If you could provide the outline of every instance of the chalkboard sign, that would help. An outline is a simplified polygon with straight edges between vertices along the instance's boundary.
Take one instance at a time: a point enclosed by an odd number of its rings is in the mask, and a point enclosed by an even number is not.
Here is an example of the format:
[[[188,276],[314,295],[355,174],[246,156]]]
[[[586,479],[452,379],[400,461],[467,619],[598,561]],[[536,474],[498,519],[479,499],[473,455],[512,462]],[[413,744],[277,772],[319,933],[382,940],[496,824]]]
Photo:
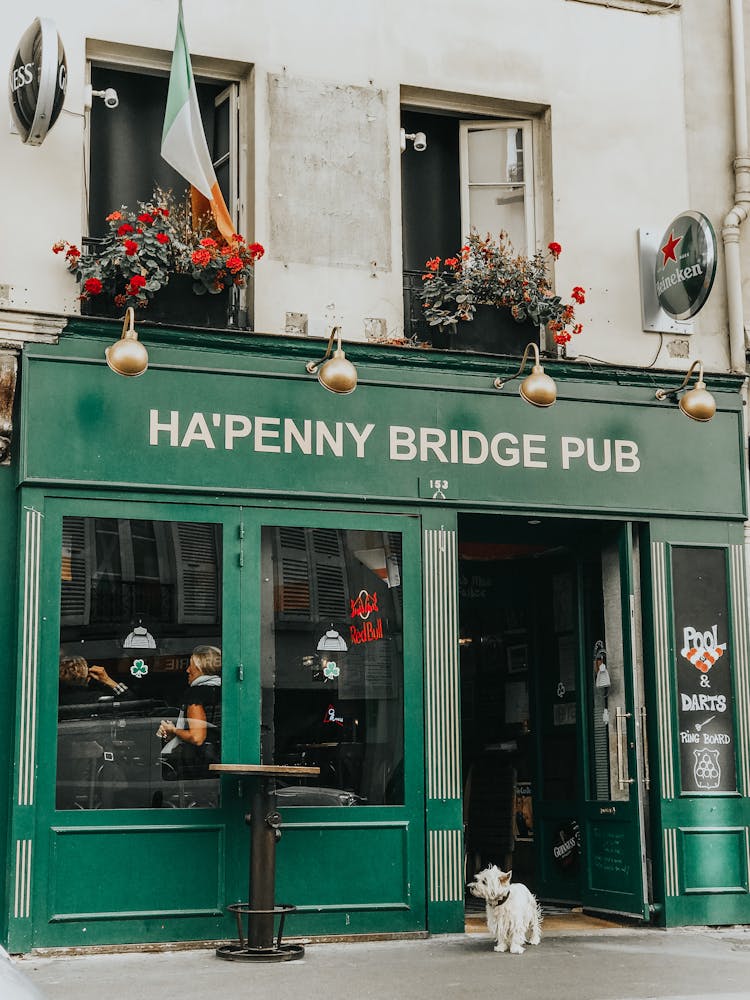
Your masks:
[[[691,793],[736,791],[735,743],[727,591],[726,555],[724,550],[717,548],[677,547],[672,550],[672,570],[674,605],[674,631],[676,646],[676,686],[679,724],[678,732],[682,791]]]

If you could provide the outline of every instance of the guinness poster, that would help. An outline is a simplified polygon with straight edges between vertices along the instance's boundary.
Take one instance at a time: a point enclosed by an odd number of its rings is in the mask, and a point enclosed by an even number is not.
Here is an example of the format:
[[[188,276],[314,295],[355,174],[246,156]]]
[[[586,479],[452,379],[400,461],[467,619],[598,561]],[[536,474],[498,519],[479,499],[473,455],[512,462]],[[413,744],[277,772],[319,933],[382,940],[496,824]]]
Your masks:
[[[736,791],[735,741],[731,673],[731,649],[728,614],[726,554],[721,548],[677,547],[672,550],[672,572],[674,603],[674,631],[676,647],[676,691],[679,723],[678,732],[682,792],[690,793]]]

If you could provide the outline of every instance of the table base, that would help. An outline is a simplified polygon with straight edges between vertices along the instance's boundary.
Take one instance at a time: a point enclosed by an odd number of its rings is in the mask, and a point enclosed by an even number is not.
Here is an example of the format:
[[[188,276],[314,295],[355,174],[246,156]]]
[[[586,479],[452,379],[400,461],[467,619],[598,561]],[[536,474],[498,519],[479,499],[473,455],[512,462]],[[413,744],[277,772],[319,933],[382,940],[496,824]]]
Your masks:
[[[303,945],[285,944],[268,948],[253,948],[236,944],[229,944],[216,948],[216,956],[222,959],[230,961],[244,961],[277,962],[296,960],[302,958],[305,950]]]

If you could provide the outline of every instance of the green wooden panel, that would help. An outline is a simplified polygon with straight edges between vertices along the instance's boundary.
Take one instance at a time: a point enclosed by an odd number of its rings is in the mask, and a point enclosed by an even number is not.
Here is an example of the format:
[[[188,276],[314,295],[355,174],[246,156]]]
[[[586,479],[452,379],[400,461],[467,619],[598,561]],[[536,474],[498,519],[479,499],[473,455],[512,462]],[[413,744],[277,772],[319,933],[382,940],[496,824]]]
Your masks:
[[[683,891],[687,894],[702,893],[748,892],[747,849],[747,832],[746,828],[736,829],[727,828],[714,830],[684,829],[678,832],[683,862]]]
[[[316,381],[287,361],[169,351],[153,347],[151,368],[137,380],[117,378],[102,359],[103,344],[72,339],[65,344],[81,353],[75,360],[39,349],[25,358],[24,420],[27,428],[22,475],[25,481],[139,483],[144,487],[404,499],[433,498],[437,488],[444,499],[543,509],[741,517],[743,512],[739,410],[735,392],[719,394],[719,411],[708,424],[689,426],[678,408],[655,402],[652,387],[599,387],[580,378],[561,384],[554,414],[525,405],[514,391],[498,392],[485,375],[435,384],[405,367],[398,382],[375,366],[362,365],[357,392],[344,397],[324,392]],[[709,454],[727,470],[721,491],[694,474],[694,454]],[[57,418],[55,402],[61,395],[70,400],[65,427]]]
[[[221,826],[185,827],[165,826],[159,827],[70,827],[55,827],[51,832],[50,920],[97,919],[127,916],[175,916],[219,913],[223,894],[224,864],[224,834]]]
[[[606,892],[616,894],[630,891],[634,881],[638,883],[640,879],[640,872],[635,868],[640,859],[638,848],[638,831],[633,829],[633,824],[631,820],[623,823],[610,823],[603,825],[596,823],[589,824],[585,827],[584,838],[589,875],[588,888],[594,892]],[[617,908],[613,901],[613,908]]]
[[[285,810],[282,838],[277,848],[277,899],[317,912],[322,909],[350,910],[388,907],[394,909],[411,907],[411,894],[408,875],[408,824],[404,822],[359,822],[331,823],[318,826],[288,818],[294,810]]]

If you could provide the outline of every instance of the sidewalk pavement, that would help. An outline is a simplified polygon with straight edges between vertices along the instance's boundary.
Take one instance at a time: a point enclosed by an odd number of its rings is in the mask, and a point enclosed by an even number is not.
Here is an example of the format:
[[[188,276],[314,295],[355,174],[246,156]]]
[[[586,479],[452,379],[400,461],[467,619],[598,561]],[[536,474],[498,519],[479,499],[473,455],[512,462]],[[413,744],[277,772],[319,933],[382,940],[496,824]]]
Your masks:
[[[549,930],[538,947],[528,947],[523,956],[493,953],[493,942],[486,932],[408,940],[308,944],[303,959],[279,964],[227,962],[217,959],[213,951],[203,949],[150,953],[90,954],[83,956],[32,956],[18,960],[18,966],[49,1000],[246,1000],[255,996],[283,1000],[486,1000],[710,1000],[750,1000],[750,927],[663,930],[619,927],[585,932]]]

